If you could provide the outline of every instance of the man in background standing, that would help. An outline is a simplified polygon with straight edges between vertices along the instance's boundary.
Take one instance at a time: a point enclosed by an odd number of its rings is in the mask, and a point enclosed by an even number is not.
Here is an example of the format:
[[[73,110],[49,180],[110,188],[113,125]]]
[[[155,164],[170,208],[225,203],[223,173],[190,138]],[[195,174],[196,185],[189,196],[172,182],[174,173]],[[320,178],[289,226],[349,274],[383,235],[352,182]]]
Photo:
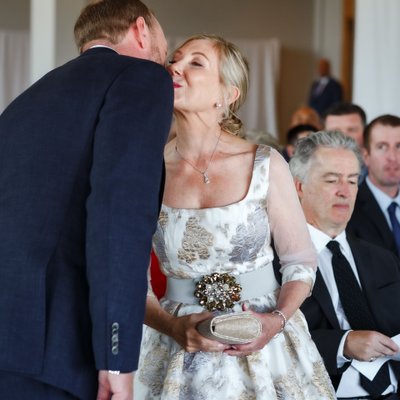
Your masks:
[[[330,62],[325,58],[321,58],[318,62],[318,68],[319,78],[312,84],[309,96],[309,106],[315,109],[319,114],[322,117],[327,109],[336,102],[342,101],[342,86],[338,81],[331,76],[330,67]]]
[[[147,285],[146,273],[150,254],[152,236],[156,226],[163,185],[163,150],[171,122],[173,95],[172,79],[160,64],[165,62],[167,46],[163,31],[153,15],[140,0],[101,0],[92,3],[83,10],[75,26],[75,36],[81,55],[63,66],[50,72],[17,98],[0,116],[0,265],[0,398],[16,400],[29,399],[108,399],[114,394],[115,398],[132,399],[133,372],[137,367]]]

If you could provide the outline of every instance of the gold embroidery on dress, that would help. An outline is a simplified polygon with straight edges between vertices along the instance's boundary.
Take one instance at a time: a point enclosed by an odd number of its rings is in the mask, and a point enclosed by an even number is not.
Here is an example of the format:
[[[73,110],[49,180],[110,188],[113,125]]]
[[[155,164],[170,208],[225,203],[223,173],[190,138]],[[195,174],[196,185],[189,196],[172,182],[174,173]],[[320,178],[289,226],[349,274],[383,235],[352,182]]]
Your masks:
[[[209,248],[213,245],[213,235],[205,230],[199,223],[199,220],[195,217],[190,217],[186,223],[186,228],[183,237],[182,244],[182,248],[178,250],[178,259],[189,263],[198,259],[207,260],[210,256]]]

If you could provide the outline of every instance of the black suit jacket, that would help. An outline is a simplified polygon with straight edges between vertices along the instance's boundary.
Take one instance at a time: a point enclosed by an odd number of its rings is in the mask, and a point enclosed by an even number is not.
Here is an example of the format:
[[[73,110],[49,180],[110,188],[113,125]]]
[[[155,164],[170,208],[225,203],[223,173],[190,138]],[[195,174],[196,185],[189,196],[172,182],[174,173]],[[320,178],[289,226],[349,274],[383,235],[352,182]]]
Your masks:
[[[321,93],[317,93],[317,88],[319,84],[319,81],[314,81],[311,87],[309,97],[309,106],[313,108],[317,111],[320,116],[323,116],[326,110],[332,105],[337,102],[342,101],[342,86],[338,81],[331,77],[330,76],[328,82]]]
[[[163,150],[170,126],[173,101],[172,81],[163,67],[150,61],[121,56],[108,48],[94,48],[43,77],[15,100],[0,116],[0,370],[27,374],[68,391],[80,398],[95,398],[97,387],[97,369],[129,371],[136,369],[140,343],[147,285],[146,272],[159,209],[160,192],[162,188]]]
[[[348,240],[357,268],[363,291],[380,332],[390,337],[400,333],[400,315],[396,310],[400,309],[400,262],[398,258],[386,250],[348,235]],[[321,274],[318,270],[317,276],[312,295],[305,300],[301,308],[307,320],[312,337],[325,362],[326,367],[336,389],[343,373],[350,364],[346,364],[343,368],[338,369],[336,361],[339,344],[345,331],[340,328],[329,293]],[[391,362],[396,374],[400,379],[400,362]]]
[[[348,224],[346,231],[352,235],[392,251],[396,255],[398,255],[396,244],[391,228],[389,226],[385,217],[374,196],[365,181],[359,186],[359,187],[354,210],[351,218]]]

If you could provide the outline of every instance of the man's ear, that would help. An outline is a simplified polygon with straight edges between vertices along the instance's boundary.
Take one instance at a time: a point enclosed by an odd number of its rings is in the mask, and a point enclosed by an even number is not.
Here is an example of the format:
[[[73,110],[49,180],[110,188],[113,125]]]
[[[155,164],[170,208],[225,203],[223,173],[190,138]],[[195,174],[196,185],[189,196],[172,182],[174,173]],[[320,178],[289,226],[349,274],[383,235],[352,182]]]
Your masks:
[[[294,182],[297,193],[300,200],[302,199],[303,195],[303,184],[298,178],[294,178]]]
[[[364,147],[361,149],[362,157],[366,166],[368,167],[369,161],[369,154],[368,150]]]
[[[139,49],[141,50],[145,50],[149,48],[150,47],[150,43],[151,35],[150,30],[146,22],[143,17],[138,17],[135,22],[132,26],[131,28],[133,32],[133,35],[134,39],[137,44]]]
[[[295,150],[295,146],[291,144],[288,144],[286,147],[286,149],[287,153],[290,158],[293,157]]]

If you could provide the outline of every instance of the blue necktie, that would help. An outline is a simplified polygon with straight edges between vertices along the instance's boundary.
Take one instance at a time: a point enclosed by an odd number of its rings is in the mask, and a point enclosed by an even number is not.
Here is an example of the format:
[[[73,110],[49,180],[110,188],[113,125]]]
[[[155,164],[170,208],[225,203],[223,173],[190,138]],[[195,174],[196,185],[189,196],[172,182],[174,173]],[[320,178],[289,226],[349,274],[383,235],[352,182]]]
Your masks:
[[[398,250],[398,254],[400,254],[400,224],[396,216],[396,212],[397,204],[396,202],[392,202],[388,208],[389,217],[391,222],[392,228],[392,230],[396,244]]]

